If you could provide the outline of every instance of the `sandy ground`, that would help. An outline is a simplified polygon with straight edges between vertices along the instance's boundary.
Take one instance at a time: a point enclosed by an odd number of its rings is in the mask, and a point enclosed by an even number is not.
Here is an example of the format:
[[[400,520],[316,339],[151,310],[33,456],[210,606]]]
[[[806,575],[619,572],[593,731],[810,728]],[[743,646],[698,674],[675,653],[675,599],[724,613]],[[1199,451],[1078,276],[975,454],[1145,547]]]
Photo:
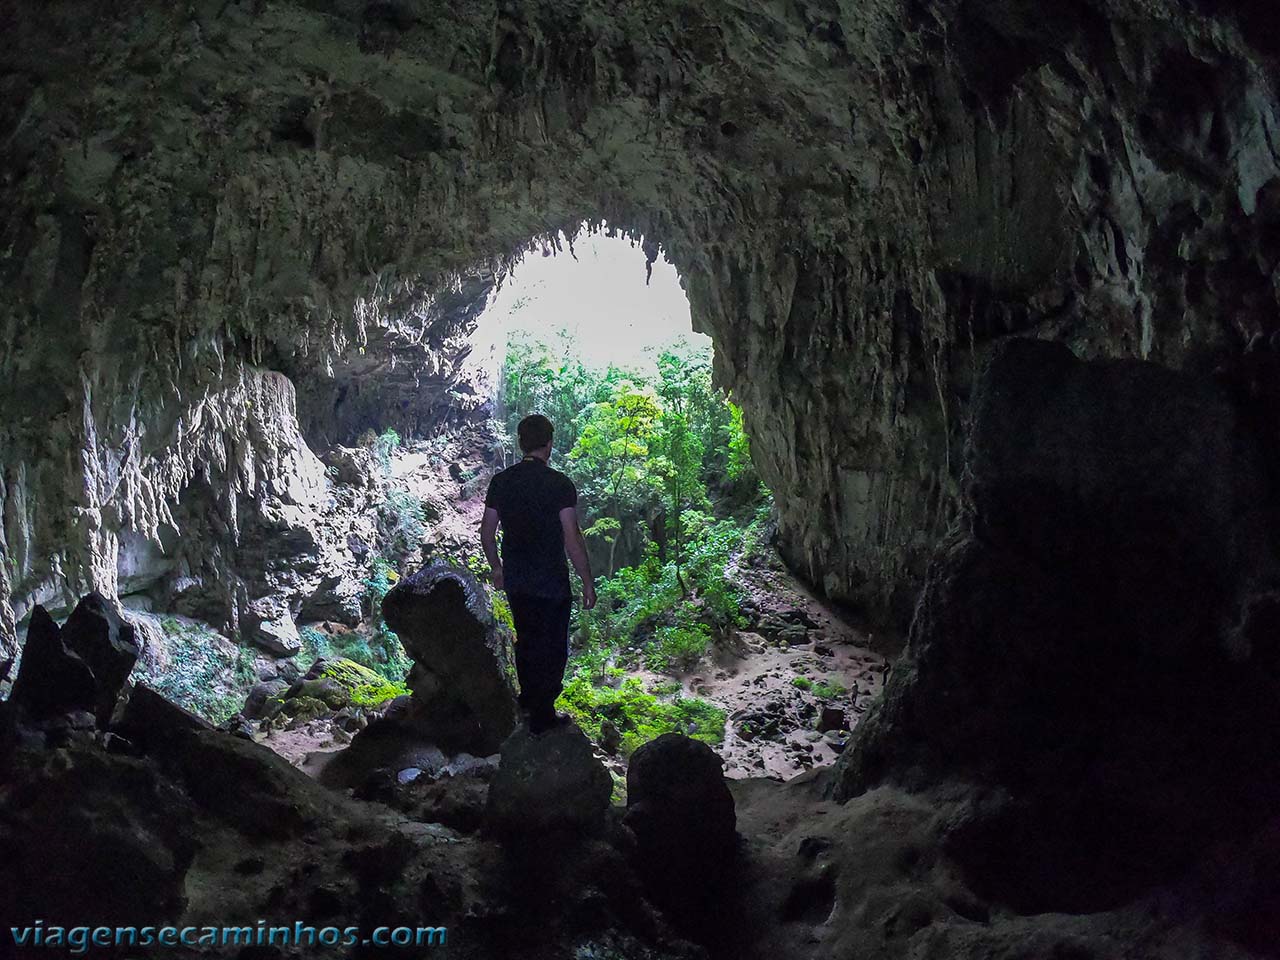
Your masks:
[[[787,780],[805,771],[833,763],[847,742],[848,734],[882,689],[887,669],[886,658],[869,648],[872,639],[851,625],[778,566],[740,572],[764,619],[779,617],[810,624],[804,643],[793,644],[755,632],[739,632],[732,643],[699,669],[680,677],[686,695],[703,697],[723,708],[728,715],[724,743],[717,749],[725,761],[725,774],[731,778],[760,777]],[[843,686],[846,694],[825,699],[792,683],[797,676],[809,679],[815,687],[822,684]],[[843,713],[843,723],[829,734],[817,729],[824,707]],[[759,732],[772,719],[777,728],[763,737]]]

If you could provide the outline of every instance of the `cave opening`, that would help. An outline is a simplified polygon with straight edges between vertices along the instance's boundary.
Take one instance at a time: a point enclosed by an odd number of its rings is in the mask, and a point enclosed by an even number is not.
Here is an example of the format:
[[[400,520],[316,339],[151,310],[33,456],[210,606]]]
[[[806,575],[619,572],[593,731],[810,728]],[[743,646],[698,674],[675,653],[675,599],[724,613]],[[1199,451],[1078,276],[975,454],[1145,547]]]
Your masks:
[[[642,744],[668,731],[690,735],[719,749],[731,776],[766,775],[782,779],[835,761],[857,719],[882,684],[884,664],[854,626],[789,572],[777,551],[774,498],[753,463],[742,411],[715,379],[713,338],[695,331],[681,277],[656,244],[604,225],[584,225],[572,235],[544,237],[501,272],[493,287],[459,312],[443,312],[440,323],[458,322],[464,340],[447,389],[428,402],[430,414],[396,418],[405,406],[383,405],[354,440],[356,448],[372,451],[385,487],[363,565],[368,615],[347,634],[331,624],[297,621],[307,660],[328,652],[347,655],[384,675],[391,696],[406,664],[401,645],[374,608],[398,580],[426,563],[445,563],[474,575],[497,622],[514,635],[511,609],[494,584],[477,535],[488,485],[495,474],[520,460],[515,427],[525,415],[543,413],[556,425],[551,464],[571,479],[578,493],[578,514],[601,602],[593,610],[573,607],[569,666],[558,707],[589,735],[621,785],[629,756]]]
[[[34,925],[109,923],[445,922],[460,956],[695,957],[1276,957],[1280,948],[1280,497],[1275,384],[1280,383],[1280,75],[1261,0],[1118,3],[953,2],[715,4],[510,0],[213,0],[173,5],[13,0],[0,11],[0,328],[0,904],[19,954]],[[616,447],[607,414],[654,412],[653,451],[685,449],[670,408],[690,401],[685,353],[638,377],[566,376],[562,339],[506,338],[490,386],[466,381],[476,326],[514,250],[596,215],[661,241],[715,350],[708,365],[742,411],[741,440],[773,501],[768,517],[727,441],[723,462],[700,463],[707,508],[667,487],[682,471]],[[511,417],[560,396],[566,435],[555,462],[581,473],[593,559],[613,591],[594,618],[578,618],[565,707],[577,721],[540,740],[517,715],[502,605],[478,561],[472,509],[510,454]],[[892,665],[849,657],[805,596],[773,606],[791,574],[907,642]]]

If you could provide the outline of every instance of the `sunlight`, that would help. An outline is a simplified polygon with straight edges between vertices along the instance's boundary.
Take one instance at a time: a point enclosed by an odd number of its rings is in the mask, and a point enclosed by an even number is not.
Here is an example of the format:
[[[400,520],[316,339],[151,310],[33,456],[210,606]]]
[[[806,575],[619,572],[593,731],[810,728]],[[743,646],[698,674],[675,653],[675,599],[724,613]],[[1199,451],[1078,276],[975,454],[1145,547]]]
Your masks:
[[[675,268],[660,254],[646,285],[645,256],[640,247],[623,238],[597,234],[581,236],[573,245],[576,258],[565,249],[560,255],[526,254],[479,318],[470,362],[480,367],[492,384],[501,366],[509,336],[524,332],[549,343],[557,340],[562,331],[573,341],[579,356],[589,366],[600,369],[613,364],[652,373],[655,369],[656,349],[684,336],[692,346],[709,345],[710,338],[692,331],[689,305]]]

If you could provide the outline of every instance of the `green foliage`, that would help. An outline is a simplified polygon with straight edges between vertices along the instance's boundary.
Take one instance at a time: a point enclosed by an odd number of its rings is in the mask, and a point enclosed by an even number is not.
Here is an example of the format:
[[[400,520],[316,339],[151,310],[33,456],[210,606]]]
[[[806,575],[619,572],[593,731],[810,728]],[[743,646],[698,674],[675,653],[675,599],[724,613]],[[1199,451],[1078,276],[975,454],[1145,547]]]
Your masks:
[[[171,660],[164,672],[153,672],[141,661],[133,675],[173,702],[214,723],[221,723],[239,711],[249,690],[257,681],[254,652],[250,648],[234,646],[214,631],[195,623],[186,623],[170,616],[161,622]]]
[[[578,487],[584,529],[599,579],[596,610],[575,612],[571,679],[560,703],[594,737],[606,718],[622,733],[624,753],[664,731],[694,729],[699,737],[718,744],[723,736],[724,714],[700,699],[664,698],[680,692],[680,684],[669,680],[657,692],[644,690],[637,678],[623,679],[625,667],[672,672],[691,669],[731,628],[744,625],[740,590],[731,571],[746,550],[758,548],[769,513],[768,497],[752,467],[741,413],[713,383],[710,351],[677,342],[658,353],[655,374],[615,368],[592,370],[581,362],[567,337],[550,344],[523,337],[509,340],[499,404],[507,433],[513,437],[521,417],[539,411],[554,420],[561,466]]]
[[[791,683],[798,688],[805,690],[811,690],[814,686],[813,682],[810,678],[803,676],[796,676],[792,678]]]
[[[754,475],[754,466],[751,459],[749,438],[745,432],[741,408],[729,401],[730,422],[726,429],[726,437],[725,448],[727,452],[726,475],[730,481],[738,482],[748,475]]]
[[[644,743],[668,732],[679,732],[713,745],[723,743],[726,715],[723,710],[699,698],[677,698],[668,702],[645,690],[639,677],[628,677],[617,688],[596,686],[584,672],[578,672],[569,680],[557,702],[557,708],[569,714],[589,737],[599,741],[602,723],[607,719],[622,735],[621,752],[627,756]]]
[[[385,474],[389,474],[391,470],[391,464],[392,458],[401,445],[401,437],[395,429],[388,428],[374,439],[372,446],[374,452]]]
[[[393,682],[367,666],[346,658],[340,658],[326,664],[320,677],[334,679],[350,691],[351,703],[359,706],[372,707],[409,692],[403,682]]]
[[[378,533],[389,557],[401,562],[417,552],[426,536],[427,511],[421,499],[407,491],[394,489],[388,491],[385,499],[378,509]]]
[[[834,680],[830,682],[817,683],[813,685],[813,690],[816,696],[821,699],[837,699],[848,694],[847,688],[838,681]]]

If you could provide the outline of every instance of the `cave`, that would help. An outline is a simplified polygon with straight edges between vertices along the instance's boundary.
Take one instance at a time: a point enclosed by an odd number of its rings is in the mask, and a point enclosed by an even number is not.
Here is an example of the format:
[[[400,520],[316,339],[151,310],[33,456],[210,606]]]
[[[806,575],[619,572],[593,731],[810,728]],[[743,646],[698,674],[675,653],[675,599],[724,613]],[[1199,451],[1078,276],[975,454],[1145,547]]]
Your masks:
[[[338,954],[379,954],[366,930],[448,927],[448,950],[462,956],[628,957],[1264,957],[1280,955],[1280,766],[1280,587],[1276,386],[1280,330],[1280,103],[1271,13],[1263,3],[974,0],[719,4],[509,0],[199,0],[183,5],[15,0],[0,13],[0,695],[0,913],[18,955],[57,929],[289,926],[359,931]],[[772,495],[771,542],[788,576],[879,642],[886,672],[836,760],[788,779],[723,776],[721,757],[694,737],[668,732],[633,754],[623,808],[584,738],[516,733],[500,627],[475,575],[426,555],[387,584],[378,612],[405,641],[412,697],[357,733],[324,775],[312,776],[238,732],[183,709],[146,680],[163,673],[207,694],[195,673],[155,661],[138,611],[216,628],[202,655],[236,669],[249,649],[297,652],[299,620],[341,624],[369,616],[356,580],[325,565],[368,548],[360,530],[321,543],[309,508],[371,474],[379,430],[423,442],[485,414],[462,375],[479,315],[527,252],[567,248],[604,232],[678,271],[695,329],[714,343],[714,382],[739,408],[753,468]],[[252,929],[219,952],[245,957],[305,954],[302,938],[260,939]]]

